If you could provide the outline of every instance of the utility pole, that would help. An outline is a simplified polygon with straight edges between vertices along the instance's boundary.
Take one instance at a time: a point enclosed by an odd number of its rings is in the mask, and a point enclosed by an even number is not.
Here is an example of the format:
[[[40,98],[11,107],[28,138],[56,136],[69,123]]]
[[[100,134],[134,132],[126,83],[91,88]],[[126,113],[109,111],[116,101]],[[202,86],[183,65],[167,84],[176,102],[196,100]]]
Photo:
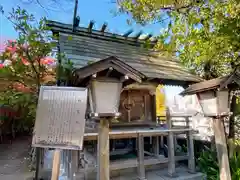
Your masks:
[[[73,25],[72,29],[74,32],[75,28],[75,24],[77,13],[78,4],[78,0],[75,0],[74,12],[73,17]]]

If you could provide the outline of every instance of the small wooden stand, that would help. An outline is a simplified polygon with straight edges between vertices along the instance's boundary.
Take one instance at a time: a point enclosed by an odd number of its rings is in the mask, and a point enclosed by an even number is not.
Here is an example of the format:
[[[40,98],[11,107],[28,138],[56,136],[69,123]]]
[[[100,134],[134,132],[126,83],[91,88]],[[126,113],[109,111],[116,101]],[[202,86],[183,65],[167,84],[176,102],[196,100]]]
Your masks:
[[[215,118],[217,117],[213,118],[213,128],[214,130],[215,140],[217,151],[219,165],[220,173],[220,179],[223,180],[231,180],[231,174],[229,164],[228,152],[226,140],[224,125],[223,117]]]

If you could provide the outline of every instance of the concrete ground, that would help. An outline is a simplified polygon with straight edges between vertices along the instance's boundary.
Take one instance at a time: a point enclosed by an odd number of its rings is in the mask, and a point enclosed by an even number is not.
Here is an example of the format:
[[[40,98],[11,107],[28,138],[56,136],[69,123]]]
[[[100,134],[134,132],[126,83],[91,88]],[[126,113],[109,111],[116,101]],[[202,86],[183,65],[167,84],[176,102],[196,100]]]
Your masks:
[[[0,144],[0,180],[25,180],[30,177],[33,177],[31,172],[29,172],[28,167],[27,158],[25,157],[28,157],[29,146],[31,142],[31,137],[22,137],[17,139],[13,140],[12,144],[8,142],[4,144]]]

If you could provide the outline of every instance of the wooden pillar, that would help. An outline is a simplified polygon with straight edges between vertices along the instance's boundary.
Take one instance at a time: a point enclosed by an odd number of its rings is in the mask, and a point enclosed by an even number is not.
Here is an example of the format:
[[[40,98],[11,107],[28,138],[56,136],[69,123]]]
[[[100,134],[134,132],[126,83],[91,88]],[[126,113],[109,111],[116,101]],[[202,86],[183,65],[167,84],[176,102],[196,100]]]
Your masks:
[[[153,144],[154,148],[153,146],[155,156],[157,156],[158,157],[160,153],[159,151],[160,145],[159,140],[159,136],[155,136],[153,139]]]
[[[164,136],[160,136],[160,147],[163,148],[164,148]]]
[[[41,151],[40,156],[40,168],[42,171],[44,164],[45,150],[44,148],[41,148],[41,149],[40,153]]]
[[[172,126],[171,118],[170,116],[170,112],[168,108],[167,107],[166,114],[166,118],[169,131],[170,129],[168,136],[168,172],[169,176],[174,177],[176,176],[175,157],[175,152],[174,139],[174,135],[172,131],[171,132]]]
[[[190,173],[195,173],[195,160],[194,149],[194,145],[193,132],[191,131],[187,131],[186,135],[187,139],[188,156],[188,168]],[[190,122],[189,117],[186,117],[186,128],[190,128]]]
[[[77,150],[73,150],[71,151],[72,161],[72,168],[74,173],[77,172],[79,164],[79,151]]]
[[[36,167],[35,176],[35,180],[38,180],[39,179],[39,175],[41,170],[40,171],[41,165],[41,148],[40,147],[36,147],[35,151],[36,149]]]
[[[129,110],[131,109],[127,110],[127,116],[128,122],[131,122],[131,110]],[[130,96],[130,90],[127,91],[127,96],[128,104],[132,103],[129,101],[131,101]]]
[[[68,178],[71,180],[73,179],[73,175],[76,171],[75,172],[76,168],[75,165],[77,165],[73,163],[75,163],[73,160],[73,151],[72,150],[68,150],[67,152],[67,156],[68,156],[66,164],[67,164],[68,169],[67,170]]]
[[[193,133],[192,131],[188,131],[187,138],[188,154],[188,168],[190,173],[195,173],[195,162],[194,147]]]
[[[142,135],[138,134],[138,140],[137,138],[138,144],[138,179],[141,180],[146,180],[145,173],[144,157],[144,137]]]
[[[151,114],[153,122],[156,122],[157,124],[156,110],[156,97],[154,93],[153,96],[152,94],[150,98],[151,102],[151,110],[152,108]]]
[[[61,155],[61,151],[59,150],[55,150],[53,160],[52,173],[51,180],[57,180],[59,179],[60,167]]]
[[[144,94],[144,121],[148,121],[149,119],[149,115],[147,101],[147,96],[148,95]]]
[[[224,124],[223,118],[218,118],[220,119],[214,118],[213,119],[213,126],[215,138],[215,140],[217,151],[218,159],[220,174],[220,179],[223,180],[231,180],[231,176],[229,164],[228,152],[226,140],[224,128]]]
[[[101,119],[100,122],[99,126],[98,143],[98,167],[97,176],[97,180],[109,180],[110,178],[109,165],[110,167],[109,158],[109,121],[106,119]]]
[[[175,152],[174,141],[174,137],[173,132],[169,132],[168,139],[168,174],[172,177],[176,176],[175,158]]]

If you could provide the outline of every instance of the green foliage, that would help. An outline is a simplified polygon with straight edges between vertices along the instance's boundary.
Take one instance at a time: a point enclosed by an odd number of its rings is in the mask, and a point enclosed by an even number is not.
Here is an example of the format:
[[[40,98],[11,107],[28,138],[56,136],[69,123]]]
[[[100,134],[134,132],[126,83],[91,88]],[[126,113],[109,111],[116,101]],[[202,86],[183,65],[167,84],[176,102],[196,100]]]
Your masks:
[[[235,113],[236,115],[240,115],[240,97],[238,96],[237,95],[236,104],[236,108]]]
[[[232,175],[232,180],[239,180],[240,178],[240,156],[239,154],[235,152],[232,158],[231,157],[229,164],[230,162],[230,167]]]
[[[8,105],[16,110],[20,112],[21,117],[17,122],[17,129],[22,130],[31,129],[34,123],[39,89],[41,85],[47,84],[50,80],[55,82],[55,74],[56,76],[55,68],[46,66],[43,59],[48,56],[56,45],[52,40],[52,37],[47,27],[45,18],[42,18],[38,23],[32,14],[29,14],[26,10],[19,8],[13,8],[9,14],[8,19],[13,25],[18,34],[16,41],[9,41],[8,45],[4,52],[0,55],[0,59],[10,61],[10,64],[0,69],[1,74],[0,79],[4,81],[8,84],[8,90],[1,89],[0,94],[0,103]],[[15,88],[20,87],[22,88]]]
[[[57,57],[58,55],[57,59],[61,61],[60,62],[58,65],[57,69],[57,73],[56,76],[62,81],[67,82],[71,79],[69,79],[72,73],[74,66],[73,67],[73,62],[64,55],[66,54],[58,54]]]
[[[15,111],[20,113],[15,122],[15,127],[14,127],[16,132],[29,132],[33,126],[34,121],[36,112],[36,105],[37,97],[30,93],[16,91],[9,89],[9,90],[1,92],[0,93],[0,104],[9,106],[10,107],[14,109]]]
[[[157,0],[118,0],[118,3],[120,7],[119,10],[120,13],[124,13],[131,14],[133,19],[137,21],[136,22],[140,23],[144,25],[150,22],[157,22],[161,21],[163,16],[164,16],[164,11],[161,10],[169,10],[178,8],[179,9],[184,7],[188,5],[191,1],[185,0],[177,0],[179,1],[171,0],[163,0],[165,1]]]
[[[208,1],[173,1],[143,0],[131,1],[133,0],[122,0],[120,3],[121,7],[120,11],[129,13],[138,22],[143,24],[162,21],[167,15],[168,19],[168,27],[159,37],[159,42],[156,48],[158,49],[165,50],[174,55],[177,52],[182,63],[191,70],[192,70],[206,79],[211,79],[230,72],[239,62],[238,58],[240,50],[240,1],[236,0],[222,1],[221,2],[212,0]]]
[[[215,150],[207,147],[205,147],[205,148],[198,159],[198,165],[201,171],[206,175],[207,179],[208,180],[220,180],[219,167],[217,159],[217,154]],[[233,157],[230,158],[229,161],[232,179],[233,180],[239,180],[240,178],[240,155],[236,148],[235,148]]]
[[[219,169],[217,161],[217,153],[209,148],[208,147],[204,147],[206,148],[200,153],[200,157],[198,158],[197,163],[201,171],[202,172],[206,175],[207,179],[208,180],[220,180],[219,173]]]

